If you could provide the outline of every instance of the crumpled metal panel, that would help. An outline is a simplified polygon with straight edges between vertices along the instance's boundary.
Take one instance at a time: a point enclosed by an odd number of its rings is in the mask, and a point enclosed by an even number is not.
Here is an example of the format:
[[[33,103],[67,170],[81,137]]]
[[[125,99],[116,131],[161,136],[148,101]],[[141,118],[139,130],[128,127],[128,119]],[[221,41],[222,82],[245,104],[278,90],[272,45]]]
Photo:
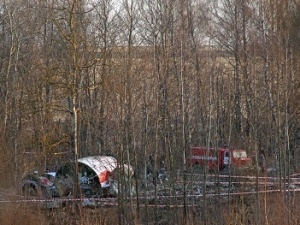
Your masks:
[[[111,172],[117,168],[117,161],[114,157],[110,156],[88,156],[90,157],[86,157],[78,159],[78,162],[83,164],[89,167],[94,170],[94,172],[98,175],[105,171],[109,171]]]

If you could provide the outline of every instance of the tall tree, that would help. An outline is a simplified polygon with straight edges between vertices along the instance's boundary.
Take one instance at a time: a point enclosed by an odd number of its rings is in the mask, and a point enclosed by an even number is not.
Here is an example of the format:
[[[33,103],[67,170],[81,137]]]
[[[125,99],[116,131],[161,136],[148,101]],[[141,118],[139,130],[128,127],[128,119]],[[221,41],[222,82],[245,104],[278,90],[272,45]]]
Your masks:
[[[81,102],[80,95],[85,87],[83,87],[83,76],[88,74],[84,74],[84,68],[89,67],[91,63],[86,57],[89,55],[89,52],[93,53],[93,49],[88,46],[86,41],[86,28],[88,25],[85,16],[88,11],[84,1],[73,0],[71,1],[56,1],[49,6],[51,10],[52,20],[58,35],[56,42],[59,44],[61,53],[60,57],[63,59],[62,63],[59,67],[58,73],[57,75],[65,86],[64,97],[68,103],[67,108],[70,118],[70,125],[71,129],[70,134],[71,147],[73,154],[75,164],[74,173],[74,195],[79,197],[78,168],[78,164],[77,162],[80,155],[79,146],[79,110],[84,102]]]

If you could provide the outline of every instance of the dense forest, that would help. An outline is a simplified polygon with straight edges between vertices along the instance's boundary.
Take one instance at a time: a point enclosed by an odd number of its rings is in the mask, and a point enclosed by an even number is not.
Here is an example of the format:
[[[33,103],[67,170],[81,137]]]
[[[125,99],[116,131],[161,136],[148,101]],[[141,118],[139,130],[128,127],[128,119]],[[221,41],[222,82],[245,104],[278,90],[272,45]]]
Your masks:
[[[223,0],[216,1],[196,0],[29,0],[0,0],[0,98],[2,103],[0,107],[0,162],[1,179],[7,179],[1,185],[7,187],[16,186],[23,173],[33,168],[54,170],[64,162],[92,155],[111,155],[137,169],[145,169],[151,155],[157,168],[163,160],[168,171],[185,170],[188,146],[205,146],[216,147],[224,144],[246,150],[256,163],[261,150],[265,152],[268,166],[274,168],[283,176],[299,171],[300,161],[300,101],[300,77],[298,73],[300,65],[300,2],[296,0]]]

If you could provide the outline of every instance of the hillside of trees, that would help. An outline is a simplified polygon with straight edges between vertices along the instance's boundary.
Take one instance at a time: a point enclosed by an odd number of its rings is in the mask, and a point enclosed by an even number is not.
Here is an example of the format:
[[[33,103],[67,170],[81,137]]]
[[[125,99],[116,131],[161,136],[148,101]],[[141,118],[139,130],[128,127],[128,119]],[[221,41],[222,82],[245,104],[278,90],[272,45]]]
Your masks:
[[[24,172],[36,168],[42,172],[48,168],[54,170],[63,163],[85,156],[96,155],[112,155],[122,162],[131,164],[134,168],[145,169],[151,155],[157,168],[162,159],[168,171],[185,170],[188,146],[206,146],[215,147],[225,145],[245,149],[256,163],[261,151],[265,151],[268,165],[278,171],[281,177],[300,171],[300,75],[300,0],[221,0],[217,1],[195,0],[0,0],[0,118],[0,179],[8,181],[0,183],[4,187],[16,187]]]

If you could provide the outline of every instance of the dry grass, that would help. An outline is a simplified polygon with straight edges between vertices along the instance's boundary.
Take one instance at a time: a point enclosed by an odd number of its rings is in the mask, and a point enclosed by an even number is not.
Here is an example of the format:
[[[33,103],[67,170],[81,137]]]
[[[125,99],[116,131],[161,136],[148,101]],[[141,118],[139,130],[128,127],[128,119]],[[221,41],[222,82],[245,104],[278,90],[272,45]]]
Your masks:
[[[78,211],[69,207],[52,210],[43,210],[36,208],[26,208],[26,205],[22,205],[14,203],[16,204],[6,204],[5,207],[1,206],[0,217],[0,224],[11,225],[20,225],[18,224],[27,225],[90,225],[107,225],[118,224],[118,218],[117,213],[110,209],[82,209],[82,212],[75,212]]]
[[[229,205],[227,210],[223,210],[224,225],[248,225],[257,224],[276,225],[281,224],[296,225],[300,225],[300,216],[299,212],[300,208],[298,203],[300,199],[299,193],[295,193],[291,195],[280,193],[270,193],[266,195],[259,195],[259,201],[256,197],[252,196],[252,199],[240,199],[236,201]]]
[[[186,225],[210,224],[217,225],[245,225],[260,224],[274,225],[281,224],[296,225],[300,224],[299,205],[300,195],[296,193],[290,196],[278,193],[272,193],[267,195],[260,195],[257,202],[257,196],[250,196],[243,198],[234,198],[229,202],[208,202],[206,209],[201,205],[197,205],[193,208],[189,208],[187,216],[184,217],[182,208],[173,209],[161,208],[156,210],[151,206],[146,213],[145,208],[140,208],[140,215],[138,219],[136,212],[131,216],[128,207],[121,208],[111,207],[105,207],[92,209],[84,208],[77,208],[73,205],[58,209],[52,210],[43,210],[37,207],[33,207],[27,204],[13,203],[0,204],[0,224],[11,225],[16,225],[20,224],[29,225],[109,225],[118,224],[120,220],[122,224],[140,225],[145,224],[152,225],[156,224],[165,225],[171,224]]]
[[[46,224],[44,215],[39,211],[33,210],[24,209],[15,204],[1,204],[0,217],[0,224],[11,225],[16,225],[20,224],[29,225],[37,225]]]

